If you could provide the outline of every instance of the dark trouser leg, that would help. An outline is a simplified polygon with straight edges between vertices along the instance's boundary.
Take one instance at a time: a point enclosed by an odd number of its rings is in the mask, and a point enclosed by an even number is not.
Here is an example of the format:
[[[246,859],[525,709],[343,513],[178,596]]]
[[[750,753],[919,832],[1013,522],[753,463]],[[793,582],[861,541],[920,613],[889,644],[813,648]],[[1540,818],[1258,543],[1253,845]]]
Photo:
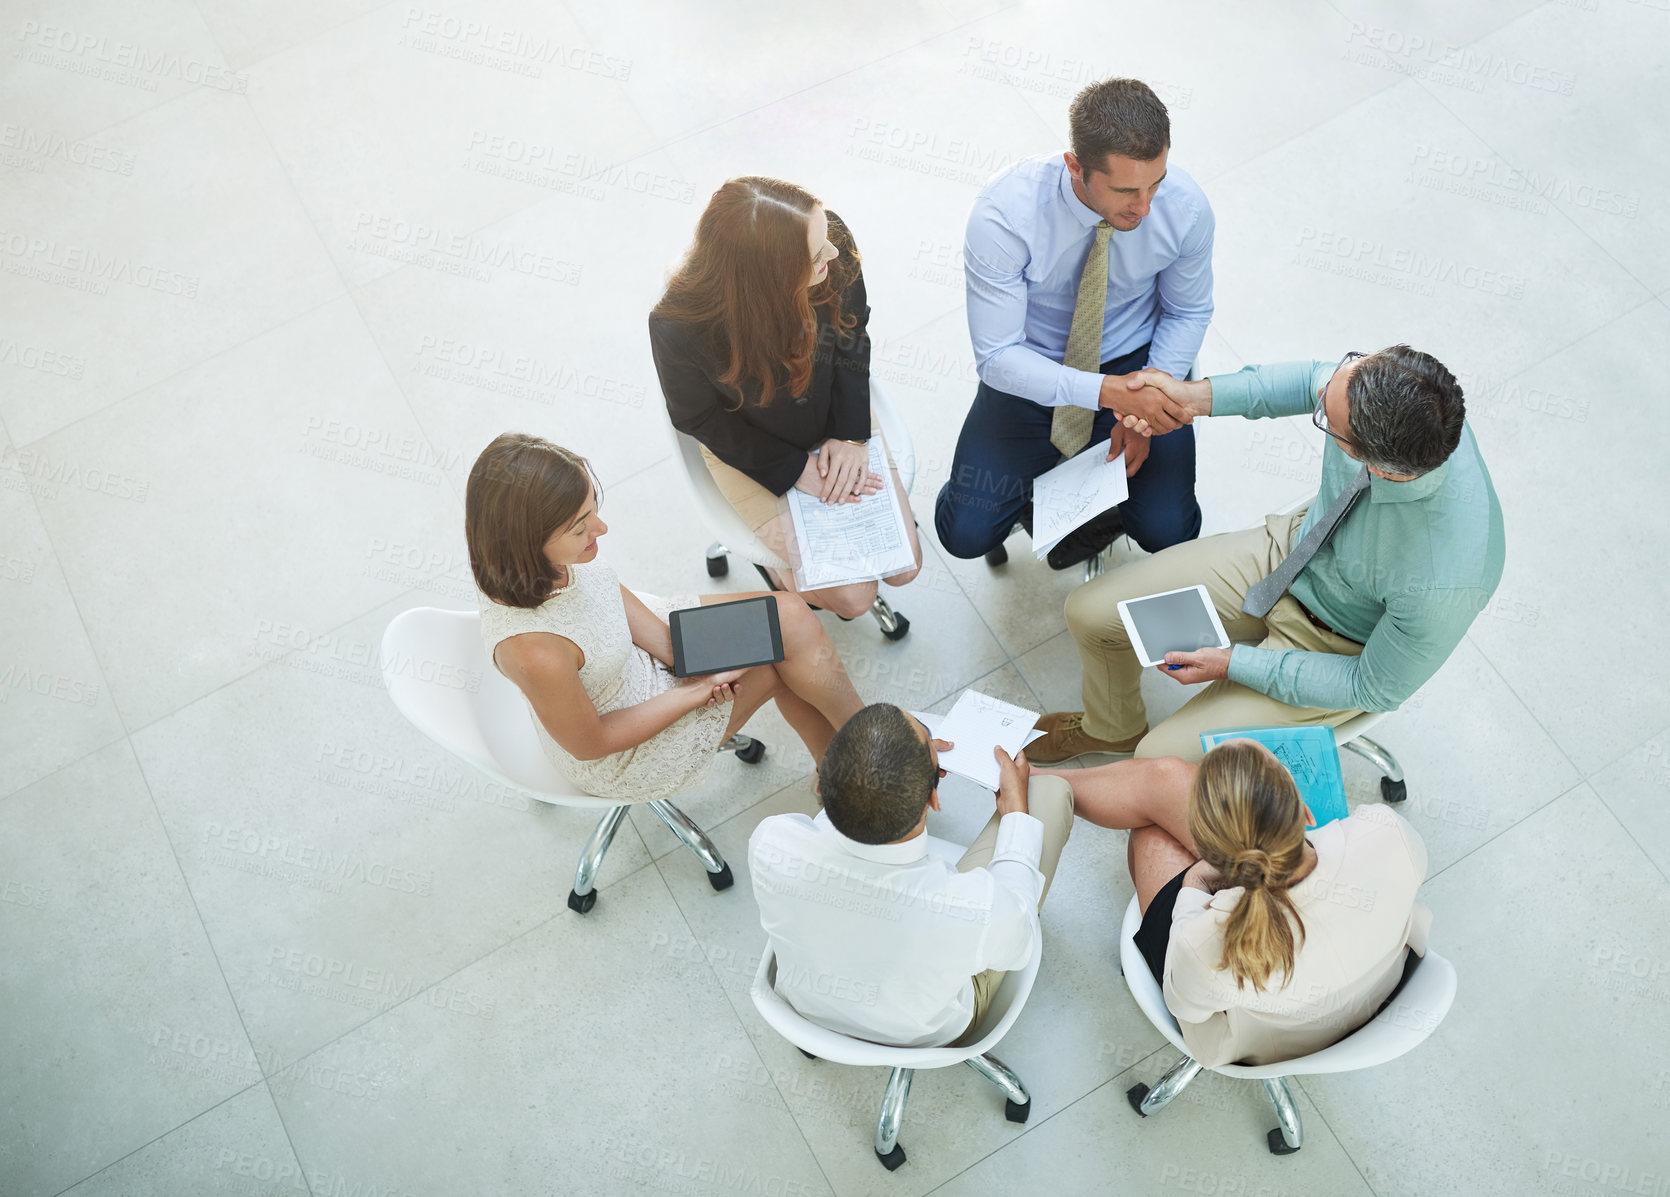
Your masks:
[[[939,492],[935,507],[935,529],[944,548],[954,557],[975,559],[1002,543],[1030,498],[1032,479],[1057,464],[1061,457],[1049,442],[1051,410],[981,384],[960,433],[948,479]]]

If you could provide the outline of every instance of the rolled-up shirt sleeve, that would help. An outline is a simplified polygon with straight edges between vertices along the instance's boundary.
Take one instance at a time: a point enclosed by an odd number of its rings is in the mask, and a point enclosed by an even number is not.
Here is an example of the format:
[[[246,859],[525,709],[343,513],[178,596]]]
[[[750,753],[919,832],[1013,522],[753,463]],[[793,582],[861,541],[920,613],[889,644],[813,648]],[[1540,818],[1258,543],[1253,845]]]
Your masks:
[[[1148,364],[1179,378],[1185,378],[1198,355],[1214,311],[1212,263],[1215,218],[1210,208],[1203,200],[1194,225],[1184,237],[1181,255],[1157,275],[1157,287],[1160,315],[1151,343]]]
[[[1393,711],[1433,676],[1459,643],[1475,617],[1489,603],[1490,591],[1471,588],[1426,588],[1392,596],[1359,656],[1234,645],[1228,669],[1228,679],[1293,706],[1340,710]]]
[[[1070,369],[1024,344],[1028,294],[1024,272],[1030,256],[1025,241],[1010,227],[996,207],[983,199],[977,201],[966,228],[964,254],[967,317],[978,375],[989,387],[1046,406],[1074,405],[1093,409],[1098,407],[1102,376],[1098,373]]]
[[[1208,377],[1212,387],[1212,416],[1243,416],[1247,418],[1272,418],[1312,413],[1318,404],[1317,390],[1325,386],[1337,363],[1312,360],[1247,366],[1235,373]]]
[[[988,969],[1011,970],[1023,967],[1030,961],[1039,932],[1038,907],[1045,879],[1038,866],[1042,854],[1043,823],[1031,814],[1011,812],[1000,819],[994,854],[986,869],[993,881],[991,920],[982,946],[977,972]]]

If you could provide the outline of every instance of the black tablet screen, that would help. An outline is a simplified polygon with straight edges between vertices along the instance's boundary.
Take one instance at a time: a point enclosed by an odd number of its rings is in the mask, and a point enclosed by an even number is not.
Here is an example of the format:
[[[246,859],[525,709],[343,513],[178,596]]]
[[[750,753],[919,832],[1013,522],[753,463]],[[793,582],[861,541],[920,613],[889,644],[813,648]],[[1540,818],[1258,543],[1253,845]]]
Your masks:
[[[774,641],[766,607],[773,601],[764,597],[679,611],[676,631],[681,649],[681,671],[684,676],[700,675],[782,659]]]

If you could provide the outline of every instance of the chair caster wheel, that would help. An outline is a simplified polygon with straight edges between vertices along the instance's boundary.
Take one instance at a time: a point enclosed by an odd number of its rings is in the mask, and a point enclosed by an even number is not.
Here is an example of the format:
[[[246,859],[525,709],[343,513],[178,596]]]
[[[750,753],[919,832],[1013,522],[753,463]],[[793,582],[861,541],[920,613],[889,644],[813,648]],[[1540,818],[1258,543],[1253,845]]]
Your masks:
[[[597,892],[595,888],[583,895],[571,890],[567,902],[569,908],[579,914],[586,914],[594,905],[597,898]]]
[[[812,1053],[802,1048],[798,1049],[804,1057],[810,1060],[817,1060],[820,1059]]]
[[[1386,777],[1381,778],[1381,790],[1383,801],[1389,804],[1403,803],[1407,796],[1406,782],[1402,780],[1394,781]]]
[[[891,630],[883,630],[883,636],[890,641],[897,641],[903,638],[908,632],[910,628],[910,622],[907,617],[901,614],[895,614],[894,625]]]
[[[1030,1113],[1030,1101],[1024,1104],[1018,1104],[1012,1101],[1006,1100],[1005,1111],[1005,1116],[1008,1121],[1016,1123],[1026,1123]]]
[[[707,877],[710,885],[715,891],[723,891],[733,886],[734,880],[730,866],[727,863],[719,873],[708,873]]]
[[[890,1153],[884,1154],[878,1150],[876,1154],[878,1159],[888,1171],[896,1171],[906,1160],[906,1156],[902,1146],[896,1143]]]
[[[984,559],[987,565],[995,567],[1005,565],[1009,559],[1006,547],[1001,544],[984,554]]]
[[[1128,1090],[1126,1096],[1129,1103],[1139,1116],[1145,1117],[1149,1116],[1142,1110],[1142,1104],[1149,1092],[1149,1088],[1146,1084],[1138,1083]]]
[[[706,568],[708,576],[714,578],[723,577],[728,574],[728,558],[723,555],[706,557]]]
[[[1283,1155],[1292,1154],[1299,1151],[1300,1147],[1287,1145],[1280,1127],[1270,1129],[1267,1135],[1267,1141],[1270,1152],[1275,1155]]]
[[[737,758],[748,765],[756,764],[765,756],[766,747],[762,741],[750,738],[747,744],[734,751]]]

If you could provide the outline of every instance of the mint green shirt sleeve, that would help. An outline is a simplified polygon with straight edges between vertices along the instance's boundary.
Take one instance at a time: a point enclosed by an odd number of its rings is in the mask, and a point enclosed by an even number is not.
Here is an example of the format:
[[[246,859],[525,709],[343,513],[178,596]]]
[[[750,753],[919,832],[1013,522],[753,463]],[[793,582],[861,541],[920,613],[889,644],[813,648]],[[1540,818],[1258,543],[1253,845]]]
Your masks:
[[[1318,390],[1332,373],[1336,363],[1311,360],[1248,366],[1233,374],[1209,376],[1212,387],[1212,417],[1238,415],[1250,418],[1269,418],[1311,413],[1316,408]]]
[[[1392,596],[1359,656],[1297,650],[1274,650],[1245,645],[1233,646],[1227,678],[1292,706],[1340,710],[1391,711],[1407,699],[1439,669],[1489,600],[1491,591],[1477,587],[1415,589]]]

